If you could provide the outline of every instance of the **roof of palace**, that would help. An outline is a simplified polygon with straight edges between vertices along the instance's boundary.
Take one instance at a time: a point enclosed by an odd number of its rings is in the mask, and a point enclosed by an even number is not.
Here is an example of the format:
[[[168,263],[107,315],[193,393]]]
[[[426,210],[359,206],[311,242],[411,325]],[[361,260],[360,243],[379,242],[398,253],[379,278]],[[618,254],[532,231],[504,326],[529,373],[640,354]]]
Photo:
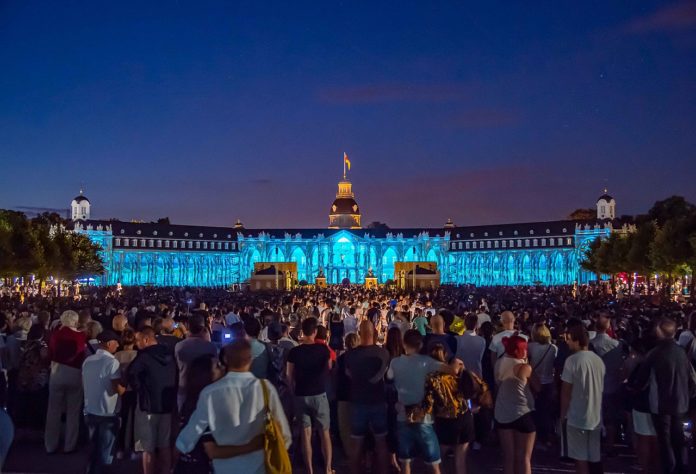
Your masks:
[[[334,200],[331,207],[330,214],[359,214],[360,212],[359,208],[355,199],[342,197]]]

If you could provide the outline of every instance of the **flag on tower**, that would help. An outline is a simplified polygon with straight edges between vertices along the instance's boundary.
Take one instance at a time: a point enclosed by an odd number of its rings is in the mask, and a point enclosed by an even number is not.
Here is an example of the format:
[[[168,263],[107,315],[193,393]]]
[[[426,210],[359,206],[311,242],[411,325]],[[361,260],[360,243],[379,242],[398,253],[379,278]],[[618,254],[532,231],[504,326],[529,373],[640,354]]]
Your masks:
[[[350,170],[351,168],[351,163],[348,157],[347,153],[344,152],[344,164],[347,165],[347,169]]]

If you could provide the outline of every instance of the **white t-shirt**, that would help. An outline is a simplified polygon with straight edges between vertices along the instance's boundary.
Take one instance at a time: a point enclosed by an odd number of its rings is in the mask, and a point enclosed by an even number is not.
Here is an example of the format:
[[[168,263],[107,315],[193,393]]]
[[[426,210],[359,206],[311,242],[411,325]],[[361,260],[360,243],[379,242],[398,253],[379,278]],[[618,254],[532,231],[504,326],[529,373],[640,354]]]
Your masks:
[[[601,410],[604,385],[605,365],[601,358],[591,351],[583,350],[573,354],[566,359],[561,378],[563,382],[572,384],[571,398],[567,416],[568,425],[585,430],[593,430],[599,427],[601,422]]]
[[[499,358],[505,353],[505,349],[502,343],[502,338],[511,336],[518,331],[512,330],[504,330],[499,333],[495,334],[492,338],[490,343],[489,348],[492,352],[496,353]],[[529,338],[522,333],[518,333],[518,335],[526,340]]]
[[[483,323],[486,322],[491,322],[491,316],[486,313],[481,312],[477,316],[477,324],[476,329],[480,328]]]
[[[112,416],[117,413],[118,405],[118,394],[114,391],[112,381],[120,379],[120,364],[112,354],[100,348],[96,353],[86,358],[83,363],[82,370],[82,376],[84,395],[84,413],[101,416]]]

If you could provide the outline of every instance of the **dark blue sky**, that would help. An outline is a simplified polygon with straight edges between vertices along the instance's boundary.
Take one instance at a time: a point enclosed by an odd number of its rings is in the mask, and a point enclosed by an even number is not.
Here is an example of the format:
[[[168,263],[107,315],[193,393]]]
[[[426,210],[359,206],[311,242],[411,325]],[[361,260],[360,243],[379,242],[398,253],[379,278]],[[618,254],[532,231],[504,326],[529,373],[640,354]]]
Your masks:
[[[0,2],[0,207],[36,206],[66,207],[83,182],[97,218],[151,219],[168,215],[175,223],[231,225],[238,216],[248,227],[325,226],[346,150],[353,164],[352,180],[365,223],[376,219],[394,226],[441,225],[450,216],[460,225],[562,218],[577,207],[591,207],[605,185],[617,199],[618,213],[644,212],[655,200],[678,193],[696,202],[696,2],[602,1],[496,2],[116,2]]]

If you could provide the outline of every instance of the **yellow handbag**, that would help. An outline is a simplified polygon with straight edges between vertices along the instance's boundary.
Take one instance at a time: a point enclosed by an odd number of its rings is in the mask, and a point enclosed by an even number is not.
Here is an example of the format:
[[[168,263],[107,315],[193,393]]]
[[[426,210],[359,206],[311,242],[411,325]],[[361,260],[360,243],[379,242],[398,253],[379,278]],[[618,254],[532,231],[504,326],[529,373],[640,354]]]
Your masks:
[[[292,474],[292,466],[282,433],[280,426],[270,410],[269,391],[265,380],[260,379],[264,400],[265,419],[264,438],[264,445],[265,467],[267,474]]]

